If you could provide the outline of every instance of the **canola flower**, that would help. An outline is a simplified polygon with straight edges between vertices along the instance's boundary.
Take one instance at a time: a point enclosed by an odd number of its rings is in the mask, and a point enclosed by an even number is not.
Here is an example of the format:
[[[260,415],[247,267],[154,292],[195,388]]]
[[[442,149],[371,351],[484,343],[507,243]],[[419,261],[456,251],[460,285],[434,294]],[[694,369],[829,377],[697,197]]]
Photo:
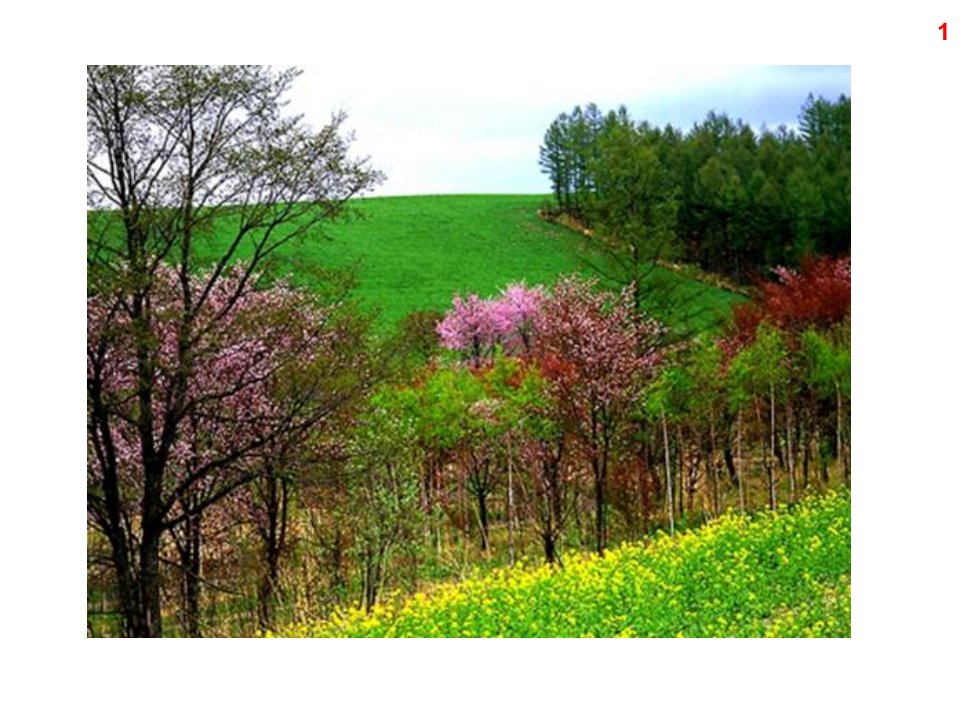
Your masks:
[[[672,538],[662,533],[647,544],[622,545],[601,557],[585,554],[567,556],[562,570],[548,565],[497,570],[479,578],[438,586],[429,592],[388,599],[368,614],[358,606],[348,607],[315,624],[289,626],[277,634],[296,637],[850,637],[850,496],[843,491],[810,498],[786,512],[764,512],[751,519],[729,513],[701,528]]]

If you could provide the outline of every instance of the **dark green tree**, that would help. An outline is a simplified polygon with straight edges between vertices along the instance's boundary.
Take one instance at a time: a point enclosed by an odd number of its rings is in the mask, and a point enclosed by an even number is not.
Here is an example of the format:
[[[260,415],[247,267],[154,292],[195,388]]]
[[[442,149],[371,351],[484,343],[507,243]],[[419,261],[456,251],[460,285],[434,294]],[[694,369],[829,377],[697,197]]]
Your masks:
[[[634,312],[637,317],[652,304],[660,304],[664,297],[651,298],[652,285],[651,278],[659,262],[674,259],[676,253],[677,203],[675,187],[657,152],[659,136],[644,125],[638,128],[620,118],[612,117],[598,143],[598,152],[589,167],[596,191],[589,206],[588,216],[594,229],[594,242],[591,247],[601,249],[607,262],[596,268],[621,287],[633,283]]]
[[[662,129],[631,120],[624,107],[602,116],[593,104],[559,116],[549,128],[541,152],[541,166],[549,176],[558,208],[585,225],[597,240],[608,240],[621,250],[614,255],[615,265],[631,264],[634,247],[623,245],[624,227],[631,225],[648,237],[671,237],[669,253],[639,253],[662,259],[670,257],[734,277],[740,284],[778,264],[798,265],[807,254],[842,254],[850,249],[850,99],[841,95],[836,102],[810,97],[799,113],[800,134],[784,128],[757,133],[746,123],[712,111],[686,134],[668,125]],[[638,171],[639,163],[651,169],[659,165],[657,173]],[[637,148],[645,149],[647,157],[641,161]]]

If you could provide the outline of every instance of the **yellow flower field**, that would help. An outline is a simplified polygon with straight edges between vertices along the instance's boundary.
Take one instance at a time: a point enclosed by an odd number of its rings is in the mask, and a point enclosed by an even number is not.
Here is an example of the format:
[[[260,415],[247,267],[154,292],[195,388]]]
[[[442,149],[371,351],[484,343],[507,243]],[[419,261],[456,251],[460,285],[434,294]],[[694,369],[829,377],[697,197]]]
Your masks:
[[[355,606],[314,624],[286,627],[278,635],[297,637],[846,637],[850,636],[850,495],[845,491],[809,498],[788,511],[762,513],[750,519],[730,513],[701,528],[672,538],[662,534],[646,544],[624,545],[600,557],[585,554],[565,556],[563,568],[545,566],[502,569],[478,579],[442,585],[429,591],[379,604],[370,615]]]

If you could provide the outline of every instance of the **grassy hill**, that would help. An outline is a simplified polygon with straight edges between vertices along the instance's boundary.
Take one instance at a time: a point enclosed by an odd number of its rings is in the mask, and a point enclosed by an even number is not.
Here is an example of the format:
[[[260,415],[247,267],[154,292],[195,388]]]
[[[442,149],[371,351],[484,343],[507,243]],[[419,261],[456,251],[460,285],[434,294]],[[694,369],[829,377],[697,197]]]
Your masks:
[[[376,198],[357,201],[355,205],[366,217],[326,229],[333,240],[309,249],[334,267],[344,267],[358,261],[358,296],[366,307],[380,309],[385,323],[391,324],[413,310],[446,310],[454,292],[492,295],[511,281],[526,280],[528,284],[547,283],[558,275],[584,269],[575,252],[579,239],[574,233],[542,221],[536,216],[540,196],[423,196]]]
[[[423,593],[378,605],[370,615],[357,606],[335,614],[329,620],[286,627],[279,635],[317,637],[356,636],[377,637],[614,637],[731,637],[848,637],[850,633],[850,495],[842,491],[808,498],[787,512],[764,512],[752,519],[731,513],[702,527],[673,538],[662,534],[648,544],[624,545],[603,555],[570,555],[561,569],[546,566],[501,570],[459,583],[445,583]]]
[[[413,310],[447,310],[454,293],[492,295],[509,283],[523,280],[530,284],[550,283],[560,274],[591,271],[590,266],[604,263],[588,246],[589,240],[580,234],[540,219],[536,213],[545,198],[537,195],[442,195],[371,198],[353,201],[363,217],[324,226],[328,239],[316,239],[283,247],[279,254],[280,272],[293,271],[296,278],[300,267],[355,268],[357,285],[353,295],[363,308],[380,312],[379,327],[388,329]],[[726,312],[737,295],[658,268],[649,282],[679,284],[676,294],[684,311],[659,313],[660,319],[671,325],[685,324],[695,329],[711,325]],[[207,251],[216,256],[218,238]],[[692,308],[696,317],[687,318]]]
[[[358,295],[365,307],[381,309],[384,324],[391,325],[412,310],[447,310],[454,293],[494,294],[510,282],[524,280],[529,284],[548,283],[561,274],[578,271],[589,274],[591,265],[603,262],[585,246],[585,237],[540,219],[536,214],[543,197],[518,195],[457,195],[374,198],[357,201],[356,206],[367,216],[363,219],[331,227],[327,232],[334,240],[311,249],[332,265],[342,268],[358,260]],[[702,307],[696,323],[705,327],[727,311],[734,294],[685,280],[680,294]],[[665,270],[658,279],[674,275]]]

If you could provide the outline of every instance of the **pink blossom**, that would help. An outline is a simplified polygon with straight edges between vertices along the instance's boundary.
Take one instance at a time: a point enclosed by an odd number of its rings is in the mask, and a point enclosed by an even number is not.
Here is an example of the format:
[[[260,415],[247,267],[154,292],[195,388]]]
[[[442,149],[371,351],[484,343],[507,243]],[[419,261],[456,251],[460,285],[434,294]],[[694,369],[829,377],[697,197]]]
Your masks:
[[[174,427],[164,474],[169,489],[192,477],[191,490],[199,493],[223,480],[225,474],[243,472],[242,462],[222,462],[239,448],[254,446],[283,423],[289,423],[289,411],[280,404],[274,391],[281,376],[308,364],[336,340],[328,322],[329,310],[318,308],[307,296],[283,284],[264,290],[256,289],[256,280],[244,281],[244,268],[237,266],[217,278],[207,275],[191,278],[188,290],[194,301],[207,294],[191,322],[185,322],[184,290],[179,276],[170,268],[161,268],[150,287],[152,364],[151,405],[154,445],[159,447],[165,432]],[[129,298],[88,298],[88,381],[99,384],[98,398],[109,404],[112,421],[109,441],[115,449],[118,470],[126,483],[142,484],[142,408],[137,393],[139,382],[134,327],[128,311]],[[97,474],[95,443],[106,441],[101,428],[89,436],[88,474]],[[178,386],[182,383],[186,394],[178,398]]]
[[[541,288],[527,288],[524,283],[509,285],[497,298],[481,299],[475,294],[470,294],[465,302],[458,294],[453,297],[453,307],[436,327],[441,345],[446,348],[465,352],[470,363],[476,366],[493,356],[494,349],[499,345],[510,354],[521,354],[530,350],[535,319],[544,294]]]

